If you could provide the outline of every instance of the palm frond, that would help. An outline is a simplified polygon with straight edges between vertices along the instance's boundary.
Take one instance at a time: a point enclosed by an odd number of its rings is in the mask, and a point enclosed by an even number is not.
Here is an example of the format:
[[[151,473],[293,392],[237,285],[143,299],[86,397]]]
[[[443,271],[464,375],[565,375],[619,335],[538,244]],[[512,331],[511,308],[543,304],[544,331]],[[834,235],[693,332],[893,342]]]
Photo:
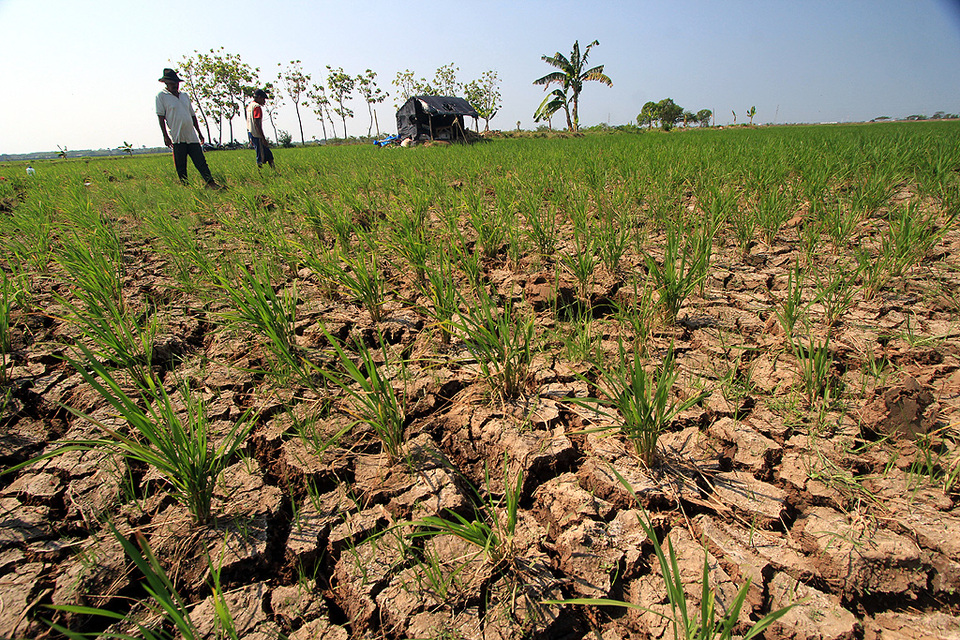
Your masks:
[[[533,84],[538,85],[543,85],[547,86],[553,83],[565,84],[569,76],[565,73],[560,71],[555,72],[552,72],[534,81]]]
[[[603,65],[599,65],[583,73],[581,77],[583,81],[597,81],[608,86],[612,86],[612,81],[608,76],[603,73]]]

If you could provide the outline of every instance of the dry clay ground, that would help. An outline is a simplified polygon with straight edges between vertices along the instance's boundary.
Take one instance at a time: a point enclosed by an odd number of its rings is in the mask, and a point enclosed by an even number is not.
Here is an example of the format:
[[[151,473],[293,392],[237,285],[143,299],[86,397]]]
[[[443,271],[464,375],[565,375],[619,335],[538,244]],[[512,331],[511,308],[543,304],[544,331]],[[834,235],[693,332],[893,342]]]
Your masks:
[[[767,632],[767,638],[960,638],[960,517],[955,486],[945,494],[943,477],[957,464],[956,432],[960,394],[960,320],[957,316],[960,233],[951,230],[924,262],[868,301],[858,295],[831,331],[832,385],[842,397],[818,415],[799,391],[798,364],[772,311],[784,294],[787,273],[798,257],[796,220],[771,247],[756,245],[742,258],[736,246],[716,247],[704,293],[687,299],[675,326],[657,328],[646,345],[655,362],[673,342],[681,369],[676,395],[710,392],[661,436],[661,465],[647,472],[620,435],[583,432],[604,422],[564,399],[588,394],[582,362],[571,362],[561,340],[570,330],[551,314],[555,275],[525,265],[485,264],[489,287],[539,308],[537,330],[546,349],[535,357],[528,396],[508,401],[494,399],[459,341],[442,348],[428,318],[400,301],[416,299],[413,286],[395,274],[399,290],[378,326],[348,300],[332,301],[310,271],[290,276],[298,280],[298,339],[304,347],[323,347],[322,325],[339,337],[384,334],[394,355],[410,359],[407,459],[390,465],[369,433],[358,427],[337,441],[329,438],[350,421],[344,404],[302,389],[281,387],[253,371],[266,363],[261,339],[217,326],[212,307],[176,291],[159,256],[133,238],[126,244],[129,298],[162,300],[168,310],[154,358],[202,393],[215,429],[224,429],[252,406],[259,420],[240,459],[225,472],[213,526],[197,527],[148,469],[101,452],[67,453],[0,480],[0,637],[55,637],[36,617],[54,617],[45,604],[91,604],[150,618],[139,576],[105,524],[109,519],[128,539],[141,532],[191,605],[202,636],[216,634],[206,554],[219,564],[228,602],[242,638],[455,637],[472,638],[673,637],[665,619],[646,611],[543,604],[544,599],[616,598],[668,613],[666,591],[639,519],[641,506],[674,547],[691,603],[698,602],[705,547],[712,585],[722,606],[750,579],[743,624],[787,603],[800,603]],[[36,312],[15,318],[11,400],[3,410],[0,458],[6,466],[36,455],[57,438],[90,437],[97,428],[62,409],[61,402],[114,425],[106,405],[63,360],[77,331],[59,319],[50,288],[36,293]],[[501,495],[505,464],[524,470],[517,533],[497,563],[453,536],[408,539],[396,524],[451,510],[473,519],[478,510],[474,487]],[[614,354],[620,328],[609,319],[610,300],[630,300],[623,280],[602,274],[593,288],[596,346]],[[99,621],[60,615],[59,621],[74,628],[103,628]],[[576,284],[561,275],[560,295],[574,296]],[[925,450],[933,461],[932,474],[918,469]],[[613,471],[633,485],[635,501]]]

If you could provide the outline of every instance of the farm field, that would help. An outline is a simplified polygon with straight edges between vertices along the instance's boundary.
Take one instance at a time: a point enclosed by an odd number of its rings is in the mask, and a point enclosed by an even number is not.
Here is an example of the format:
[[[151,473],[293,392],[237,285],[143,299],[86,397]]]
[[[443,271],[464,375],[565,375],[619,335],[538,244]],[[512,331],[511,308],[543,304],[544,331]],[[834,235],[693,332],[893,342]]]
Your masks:
[[[960,635],[960,124],[933,122],[500,138],[468,146],[378,149],[370,145],[276,150],[278,172],[256,169],[252,151],[212,152],[207,159],[223,191],[204,190],[191,164],[191,186],[180,186],[167,156],[48,162],[0,166],[0,466],[0,638],[61,638],[104,633],[183,638],[674,638],[715,613],[718,637],[742,636],[762,618],[766,638],[934,638]]]

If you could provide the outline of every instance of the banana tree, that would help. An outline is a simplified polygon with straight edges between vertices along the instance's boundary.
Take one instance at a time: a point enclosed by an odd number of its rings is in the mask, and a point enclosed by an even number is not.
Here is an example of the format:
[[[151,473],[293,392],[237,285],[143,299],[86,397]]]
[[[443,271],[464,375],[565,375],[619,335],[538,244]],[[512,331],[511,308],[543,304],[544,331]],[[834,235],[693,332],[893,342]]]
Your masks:
[[[567,95],[563,90],[558,88],[549,93],[537,109],[534,115],[535,122],[539,122],[550,119],[556,112],[562,109],[565,113],[569,129],[573,129]]]
[[[596,81],[608,86],[612,86],[612,80],[603,73],[603,64],[585,70],[589,53],[592,47],[600,45],[596,39],[586,47],[581,56],[579,41],[575,41],[571,54],[569,58],[558,52],[551,56],[542,55],[542,60],[559,70],[550,73],[534,81],[533,84],[548,87],[553,84],[559,84],[562,89],[553,91],[554,98],[548,97],[545,103],[552,102],[558,98],[557,91],[563,94],[568,127],[572,131],[578,131],[579,127],[578,109],[579,99],[584,81]]]

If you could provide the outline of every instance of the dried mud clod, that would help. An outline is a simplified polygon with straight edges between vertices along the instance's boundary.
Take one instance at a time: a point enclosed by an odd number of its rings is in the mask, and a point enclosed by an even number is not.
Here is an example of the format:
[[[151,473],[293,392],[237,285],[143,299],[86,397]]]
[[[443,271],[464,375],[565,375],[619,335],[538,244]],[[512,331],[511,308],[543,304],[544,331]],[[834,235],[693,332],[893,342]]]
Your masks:
[[[913,440],[928,433],[936,427],[939,419],[939,406],[931,389],[922,386],[915,378],[910,377],[894,387],[884,390],[876,390],[874,399],[866,404],[860,413],[865,427],[878,437],[888,436]]]

